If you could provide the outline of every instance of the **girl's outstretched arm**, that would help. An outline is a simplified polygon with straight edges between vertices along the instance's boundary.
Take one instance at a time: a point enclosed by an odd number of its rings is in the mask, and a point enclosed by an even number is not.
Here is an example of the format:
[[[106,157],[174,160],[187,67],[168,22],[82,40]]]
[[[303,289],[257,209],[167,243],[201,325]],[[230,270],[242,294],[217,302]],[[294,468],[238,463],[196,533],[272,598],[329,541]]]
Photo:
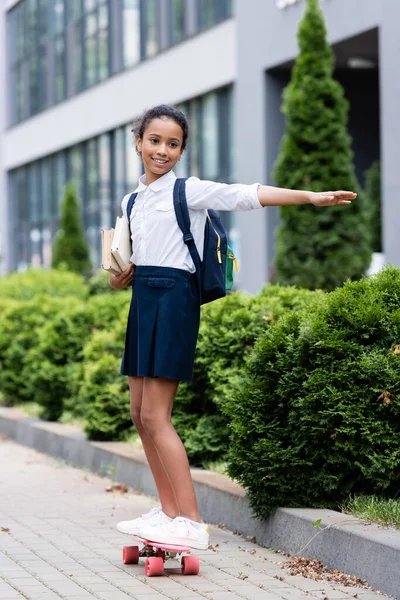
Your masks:
[[[346,191],[324,192],[318,193],[309,191],[293,190],[262,185],[260,185],[257,192],[261,206],[284,206],[291,205],[312,204],[316,206],[331,206],[341,204],[351,204],[351,200],[355,199],[357,195],[353,192]]]

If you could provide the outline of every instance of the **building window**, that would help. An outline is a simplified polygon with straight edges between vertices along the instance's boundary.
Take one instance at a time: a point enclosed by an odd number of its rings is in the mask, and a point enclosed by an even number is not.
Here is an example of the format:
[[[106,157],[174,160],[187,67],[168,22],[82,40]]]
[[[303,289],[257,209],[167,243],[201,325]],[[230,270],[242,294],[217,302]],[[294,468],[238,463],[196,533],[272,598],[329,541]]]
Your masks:
[[[231,16],[232,16],[232,0],[197,0],[198,15],[198,30],[200,31],[210,27]]]
[[[155,55],[159,52],[160,46],[160,0],[141,0],[141,21],[142,43],[142,58],[144,59],[149,58]]]
[[[11,251],[14,269],[24,270],[28,264],[50,266],[52,246],[60,218],[60,209],[67,181],[73,182],[81,206],[86,235],[91,251],[92,266],[99,268],[101,257],[101,227],[110,227],[121,212],[121,202],[125,194],[133,192],[143,171],[142,161],[136,152],[134,139],[129,124],[14,170],[10,174],[10,213],[13,219],[12,226],[14,245]],[[194,176],[228,183],[234,180],[232,163],[233,129],[231,121],[233,96],[232,85],[183,103],[179,107],[188,117],[190,124],[190,135],[189,144],[175,170],[177,175],[183,177]],[[221,212],[225,228],[229,229],[231,213]]]
[[[130,67],[136,64],[140,61],[140,11],[139,0],[123,0],[122,19],[123,51],[123,67]]]
[[[182,41],[186,37],[185,28],[185,16],[186,0],[169,0],[169,25],[170,41],[170,45],[173,45]]]

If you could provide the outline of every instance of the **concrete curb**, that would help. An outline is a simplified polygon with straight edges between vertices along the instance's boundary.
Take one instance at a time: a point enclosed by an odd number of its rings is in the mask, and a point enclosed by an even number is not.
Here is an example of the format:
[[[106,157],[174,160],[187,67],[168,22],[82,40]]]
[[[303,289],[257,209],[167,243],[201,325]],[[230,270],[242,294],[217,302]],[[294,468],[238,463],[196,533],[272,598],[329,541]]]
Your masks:
[[[276,547],[289,553],[319,559],[329,567],[366,579],[369,585],[400,600],[400,531],[381,528],[375,525],[366,524],[357,519],[331,510],[315,509],[279,509],[266,522],[254,518],[245,496],[243,488],[225,476],[192,468],[193,477],[202,517],[211,523],[223,524],[231,530],[236,530],[247,536],[256,536],[257,542],[268,547]],[[0,407],[0,432],[19,443],[59,458],[78,467],[86,467],[91,471],[104,474],[112,467],[116,481],[124,483],[146,494],[156,495],[156,489],[143,452],[117,442],[89,442],[78,428],[64,424],[43,422],[13,408]],[[314,521],[321,519],[320,530],[313,526]]]

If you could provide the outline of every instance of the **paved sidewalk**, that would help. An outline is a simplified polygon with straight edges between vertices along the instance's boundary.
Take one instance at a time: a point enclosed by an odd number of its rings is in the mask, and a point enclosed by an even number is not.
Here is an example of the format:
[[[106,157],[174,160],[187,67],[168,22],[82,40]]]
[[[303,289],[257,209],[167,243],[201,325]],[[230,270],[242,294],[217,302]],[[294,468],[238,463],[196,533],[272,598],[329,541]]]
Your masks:
[[[386,596],[361,588],[351,588],[290,575],[278,564],[287,559],[268,550],[247,542],[227,531],[212,526],[210,540],[213,550],[195,552],[200,558],[201,569],[199,576],[182,576],[177,560],[166,563],[167,576],[149,578],[145,576],[143,563],[138,565],[123,565],[121,557],[123,544],[133,544],[133,538],[119,533],[114,527],[118,521],[136,517],[156,505],[155,499],[133,493],[106,492],[111,480],[69,466],[48,456],[6,440],[0,440],[0,599],[5,600],[67,600],[87,600],[94,598],[101,600],[193,600],[197,599],[220,600],[258,599],[271,600],[295,600],[317,598],[321,600],[377,600]]]

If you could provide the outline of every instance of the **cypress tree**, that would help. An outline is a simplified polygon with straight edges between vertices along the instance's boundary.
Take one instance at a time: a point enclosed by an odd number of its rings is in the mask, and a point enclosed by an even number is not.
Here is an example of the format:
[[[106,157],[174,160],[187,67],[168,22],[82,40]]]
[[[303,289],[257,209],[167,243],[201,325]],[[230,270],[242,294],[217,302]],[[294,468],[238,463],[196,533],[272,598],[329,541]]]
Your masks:
[[[372,238],[372,248],[374,252],[382,252],[382,238],[381,231],[382,227],[381,210],[381,170],[379,161],[374,161],[365,174],[365,193],[367,202],[368,212]]]
[[[311,205],[280,207],[280,225],[277,231],[277,245],[276,266],[278,282],[287,285],[295,285],[311,289],[321,288],[330,291],[348,279],[356,280],[361,277],[369,265],[371,256],[370,233],[363,194],[355,175],[350,137],[347,131],[348,105],[342,86],[333,79],[334,55],[326,39],[325,21],[318,0],[307,0],[305,15],[299,27],[298,38],[300,50],[293,69],[291,80],[284,92],[282,109],[286,119],[286,130],[274,171],[274,179],[279,187],[316,191],[350,190],[359,194],[350,206],[324,207],[318,208]]]
[[[91,265],[89,257],[89,248],[85,236],[79,204],[73,185],[70,183],[66,185],[61,208],[61,216],[58,231],[53,244],[52,263],[52,267],[56,268],[64,264],[68,270],[84,275],[90,274],[91,270]]]

